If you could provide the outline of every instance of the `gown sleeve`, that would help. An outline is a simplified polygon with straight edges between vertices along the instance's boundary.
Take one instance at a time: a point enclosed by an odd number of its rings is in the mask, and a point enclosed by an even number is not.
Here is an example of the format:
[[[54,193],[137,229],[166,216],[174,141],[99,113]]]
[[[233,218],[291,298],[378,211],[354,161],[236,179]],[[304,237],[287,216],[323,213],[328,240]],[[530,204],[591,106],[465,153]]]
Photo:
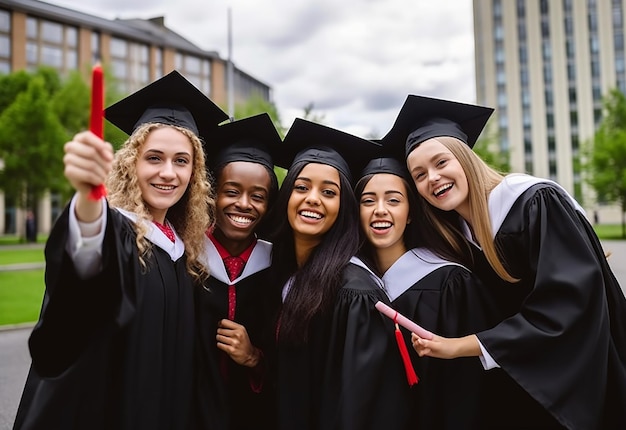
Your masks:
[[[103,333],[125,325],[131,318],[134,311],[134,294],[131,279],[136,270],[131,270],[126,266],[135,260],[134,234],[128,222],[116,211],[108,209],[108,217],[103,246],[102,270],[93,276],[81,279],[66,249],[69,219],[67,207],[55,224],[45,248],[46,265],[45,278],[46,287],[39,319],[29,339],[29,346],[33,366],[41,377],[55,377],[67,370],[89,346],[94,340],[102,338]]]
[[[607,263],[597,240],[583,216],[574,209],[566,195],[555,187],[543,184],[533,187],[520,197],[505,220],[496,237],[496,243],[505,256],[505,263],[514,277],[521,278],[520,283],[501,285],[511,292],[511,298],[522,293],[523,297],[516,312],[491,329],[478,333],[478,337],[486,349],[508,375],[567,428],[578,429],[600,428],[602,416],[607,417],[606,405],[614,400],[605,400],[609,378],[617,378],[612,395],[623,395],[624,380],[623,345],[616,344],[610,332],[615,320],[624,328],[623,296],[617,298],[615,278],[607,273]],[[620,316],[610,314],[607,297],[622,309]],[[622,350],[621,365],[618,350]]]

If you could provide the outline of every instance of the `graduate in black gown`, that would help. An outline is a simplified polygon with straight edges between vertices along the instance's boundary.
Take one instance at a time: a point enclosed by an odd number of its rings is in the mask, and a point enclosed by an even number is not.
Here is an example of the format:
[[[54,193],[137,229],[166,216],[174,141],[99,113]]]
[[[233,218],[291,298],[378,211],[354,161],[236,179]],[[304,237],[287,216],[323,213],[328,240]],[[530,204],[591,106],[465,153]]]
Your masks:
[[[296,119],[285,137],[284,148],[275,160],[277,165],[288,169],[275,206],[277,231],[273,238],[273,270],[284,301],[277,331],[278,345],[278,403],[279,429],[289,430],[324,429],[360,430],[388,428],[399,429],[411,428],[410,409],[407,392],[410,388],[405,375],[402,360],[395,344],[393,323],[375,309],[376,301],[388,301],[367,270],[349,262],[358,247],[358,209],[352,189],[351,179],[360,169],[376,147],[373,143],[340,131],[301,119]]]
[[[363,243],[358,255],[353,261],[371,271],[387,294],[393,308],[429,331],[450,337],[464,336],[492,327],[497,321],[491,321],[495,303],[485,286],[464,266],[456,262],[444,259],[431,249],[420,245],[420,228],[423,224],[418,209],[414,188],[405,164],[392,156],[370,160],[355,187],[355,194],[360,205],[360,220]],[[413,402],[411,409],[415,414],[414,429],[484,429],[481,419],[484,409],[485,374],[478,357],[465,357],[454,360],[440,360],[428,357],[419,357],[414,349],[410,348],[412,361],[420,381],[412,389]],[[411,345],[411,332],[401,327],[407,345]],[[437,249],[438,243],[430,243],[431,247]]]
[[[195,328],[193,292],[209,274],[199,258],[204,251],[205,231],[211,223],[210,186],[206,172],[203,147],[199,137],[228,117],[180,74],[174,71],[105,110],[106,118],[129,134],[129,138],[114,156],[112,146],[90,132],[79,133],[65,145],[65,175],[77,192],[54,226],[46,245],[46,289],[40,317],[29,339],[32,364],[17,414],[14,429],[194,429],[194,366]],[[105,182],[108,194],[106,198],[95,199],[90,196],[91,188]]]
[[[282,141],[269,115],[264,113],[222,125],[208,137],[207,158],[216,195],[215,227],[207,231],[205,263],[211,272],[202,289],[197,289],[196,312],[201,342],[202,363],[199,367],[198,377],[204,379],[214,362],[218,364],[219,379],[224,393],[222,411],[217,417],[207,411],[202,416],[208,429],[219,420],[229,419],[227,429],[275,428],[275,400],[272,382],[267,380],[269,367],[266,360],[273,354],[268,349],[274,346],[274,318],[281,301],[275,298],[268,278],[272,245],[258,235],[267,219],[266,215],[278,191],[278,183],[271,155],[279,151]],[[199,385],[204,390],[215,391],[209,382]],[[201,393],[200,400],[206,395]]]
[[[501,175],[486,164],[470,150],[493,109],[412,95],[407,98],[386,143],[405,145],[408,169],[438,231],[446,236],[458,250],[474,250],[474,272],[490,285],[501,311],[501,322],[491,329],[460,338],[436,336],[430,341],[413,336],[413,344],[420,355],[449,359],[466,356],[480,356],[494,386],[494,406],[491,411],[492,427],[509,428],[626,429],[626,299],[608,264],[602,247],[580,206],[562,187],[551,181],[522,174]],[[460,230],[450,221],[449,214],[454,214],[461,223]]]

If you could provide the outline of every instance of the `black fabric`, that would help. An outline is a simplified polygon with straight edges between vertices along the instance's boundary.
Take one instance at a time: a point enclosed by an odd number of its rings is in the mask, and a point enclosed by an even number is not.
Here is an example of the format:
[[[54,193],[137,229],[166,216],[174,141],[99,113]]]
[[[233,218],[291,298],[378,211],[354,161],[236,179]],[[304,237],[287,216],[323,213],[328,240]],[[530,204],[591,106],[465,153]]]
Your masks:
[[[395,340],[393,322],[376,310],[375,305],[378,300],[389,303],[384,293],[372,280],[366,270],[350,263],[343,271],[343,287],[339,290],[333,309],[327,314],[314,316],[306,345],[288,345],[278,341],[278,358],[279,429],[290,430],[296,429],[303,430],[312,429],[327,430],[408,429],[415,428],[415,422],[411,417],[410,390]]]
[[[626,299],[609,267],[597,237],[583,215],[574,209],[568,197],[559,188],[543,183],[531,187],[517,199],[496,235],[496,241],[513,276],[522,279],[518,284],[508,284],[498,279],[486,263],[482,253],[476,252],[476,273],[493,286],[507,318],[494,328],[478,333],[478,338],[502,369],[492,370],[495,395],[500,402],[492,417],[496,423],[516,423],[518,428],[618,429],[626,429]]]
[[[417,416],[413,428],[425,430],[443,429],[454,430],[458,429],[475,430],[486,429],[486,418],[497,405],[488,403],[490,399],[488,373],[483,368],[478,357],[468,357],[446,360],[428,357],[419,357],[411,344],[411,334],[402,327],[402,331],[409,348],[409,353],[420,381],[414,388],[414,402],[413,406]],[[402,314],[429,330],[444,337],[461,337],[492,327],[498,321],[499,313],[490,291],[466,269],[457,265],[449,265],[437,269],[414,284],[392,302],[392,307]],[[505,425],[497,428],[509,428]]]
[[[474,105],[410,94],[406,99],[398,114],[392,127],[389,131],[380,141],[386,149],[396,157],[403,159],[410,153],[415,146],[424,141],[433,137],[448,136],[459,138],[469,146],[473,147],[486,124],[494,109],[482,106]]]
[[[207,142],[206,148],[207,166],[212,170],[229,163],[238,161],[258,163],[272,170],[274,166],[273,157],[282,148],[282,140],[273,122],[267,112],[250,117],[227,123],[218,127],[206,138]]]
[[[103,269],[96,277],[84,280],[79,279],[65,250],[69,217],[67,208],[55,224],[46,246],[46,290],[40,318],[29,339],[32,364],[18,410],[14,429],[185,429],[194,427],[194,365],[195,325],[192,282],[185,269],[185,256],[173,263],[166,252],[155,246],[148,262],[148,271],[144,274],[138,263],[134,231],[129,220],[115,210],[108,209],[108,219],[103,248]]]
[[[243,279],[236,283],[236,309],[234,322],[244,325],[252,343],[263,351],[264,356],[260,369],[253,370],[237,364],[224,353],[217,348],[216,334],[218,321],[228,317],[228,285],[211,276],[207,282],[205,288],[197,290],[197,316],[202,348],[202,363],[208,362],[208,366],[200,365],[201,371],[205,371],[217,362],[216,357],[225,358],[228,363],[226,375],[220,374],[219,369],[214,369],[210,378],[220,385],[220,389],[224,394],[220,400],[223,404],[219,412],[229,421],[227,428],[233,430],[255,429],[276,429],[275,383],[269,378],[269,364],[266,362],[274,356],[274,323],[279,301],[274,299],[269,290],[268,275],[269,270],[265,269]],[[208,409],[201,415],[205,428],[212,428],[215,418]],[[202,389],[212,388],[211,385],[202,384]],[[259,385],[260,391],[253,390],[252,385]],[[200,393],[201,400],[206,393]]]
[[[412,183],[412,179],[405,164],[397,159],[390,157],[379,157],[381,158],[376,158],[369,161],[361,173],[360,178],[362,178],[368,175],[379,174],[392,174],[400,177],[410,184]]]
[[[304,161],[328,165],[334,167],[344,174],[351,181],[359,175],[362,169],[368,161],[381,151],[381,146],[373,141],[367,140],[333,128],[299,118],[296,118],[286,135],[281,150],[276,155],[274,161],[277,166],[288,169],[297,162]]]
[[[112,105],[106,108],[104,112],[106,119],[129,135],[140,125],[146,123],[159,123],[179,126],[190,130],[199,136],[205,138],[222,122],[228,119],[228,115],[182,75],[175,70]]]

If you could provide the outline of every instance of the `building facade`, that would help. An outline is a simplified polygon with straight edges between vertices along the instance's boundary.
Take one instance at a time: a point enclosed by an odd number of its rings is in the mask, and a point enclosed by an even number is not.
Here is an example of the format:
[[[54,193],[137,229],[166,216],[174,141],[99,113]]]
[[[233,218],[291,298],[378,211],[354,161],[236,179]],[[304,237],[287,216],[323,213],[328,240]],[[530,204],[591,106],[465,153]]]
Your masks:
[[[500,150],[508,152],[512,171],[523,172],[554,180],[566,188],[591,213],[598,213],[601,222],[620,222],[619,208],[597,203],[593,191],[586,183],[580,167],[581,146],[592,139],[602,117],[602,97],[615,87],[626,93],[626,66],[624,25],[626,0],[473,0],[477,103],[497,108],[490,126],[498,132]]]
[[[42,65],[54,67],[63,75],[74,70],[80,70],[88,74],[96,60],[109,66],[122,92],[131,93],[168,73],[174,69],[178,70],[216,103],[227,110],[229,87],[233,90],[232,100],[237,104],[255,96],[271,102],[271,87],[233,65],[233,83],[229,86],[228,60],[220,58],[217,52],[203,50],[166,27],[164,17],[150,19],[110,20],[34,0],[0,0],[0,73],[9,73],[20,70],[33,70]],[[19,209],[8,207],[0,189],[0,229],[0,233],[23,233],[23,227],[19,221],[25,218]],[[38,208],[37,223],[39,232],[48,233],[54,217],[50,206],[55,204],[53,196],[42,201]]]

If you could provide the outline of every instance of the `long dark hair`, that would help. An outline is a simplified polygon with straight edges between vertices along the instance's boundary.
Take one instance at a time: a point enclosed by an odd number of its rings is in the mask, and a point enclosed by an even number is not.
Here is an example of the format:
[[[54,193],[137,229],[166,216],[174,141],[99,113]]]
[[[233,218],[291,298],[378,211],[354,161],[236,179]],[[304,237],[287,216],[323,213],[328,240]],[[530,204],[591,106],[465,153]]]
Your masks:
[[[341,287],[343,269],[358,249],[358,207],[349,181],[340,171],[340,208],[336,221],[312,252],[304,265],[298,269],[295,256],[293,232],[286,215],[288,204],[296,179],[302,170],[310,162],[302,161],[294,164],[289,170],[281,186],[276,203],[273,208],[272,219],[275,223],[275,229],[271,237],[273,243],[272,260],[272,268],[274,285],[281,289],[289,278],[293,276],[293,282],[283,305],[280,320],[280,340],[296,343],[307,342],[309,325],[315,315],[326,312],[333,304],[337,292]]]

